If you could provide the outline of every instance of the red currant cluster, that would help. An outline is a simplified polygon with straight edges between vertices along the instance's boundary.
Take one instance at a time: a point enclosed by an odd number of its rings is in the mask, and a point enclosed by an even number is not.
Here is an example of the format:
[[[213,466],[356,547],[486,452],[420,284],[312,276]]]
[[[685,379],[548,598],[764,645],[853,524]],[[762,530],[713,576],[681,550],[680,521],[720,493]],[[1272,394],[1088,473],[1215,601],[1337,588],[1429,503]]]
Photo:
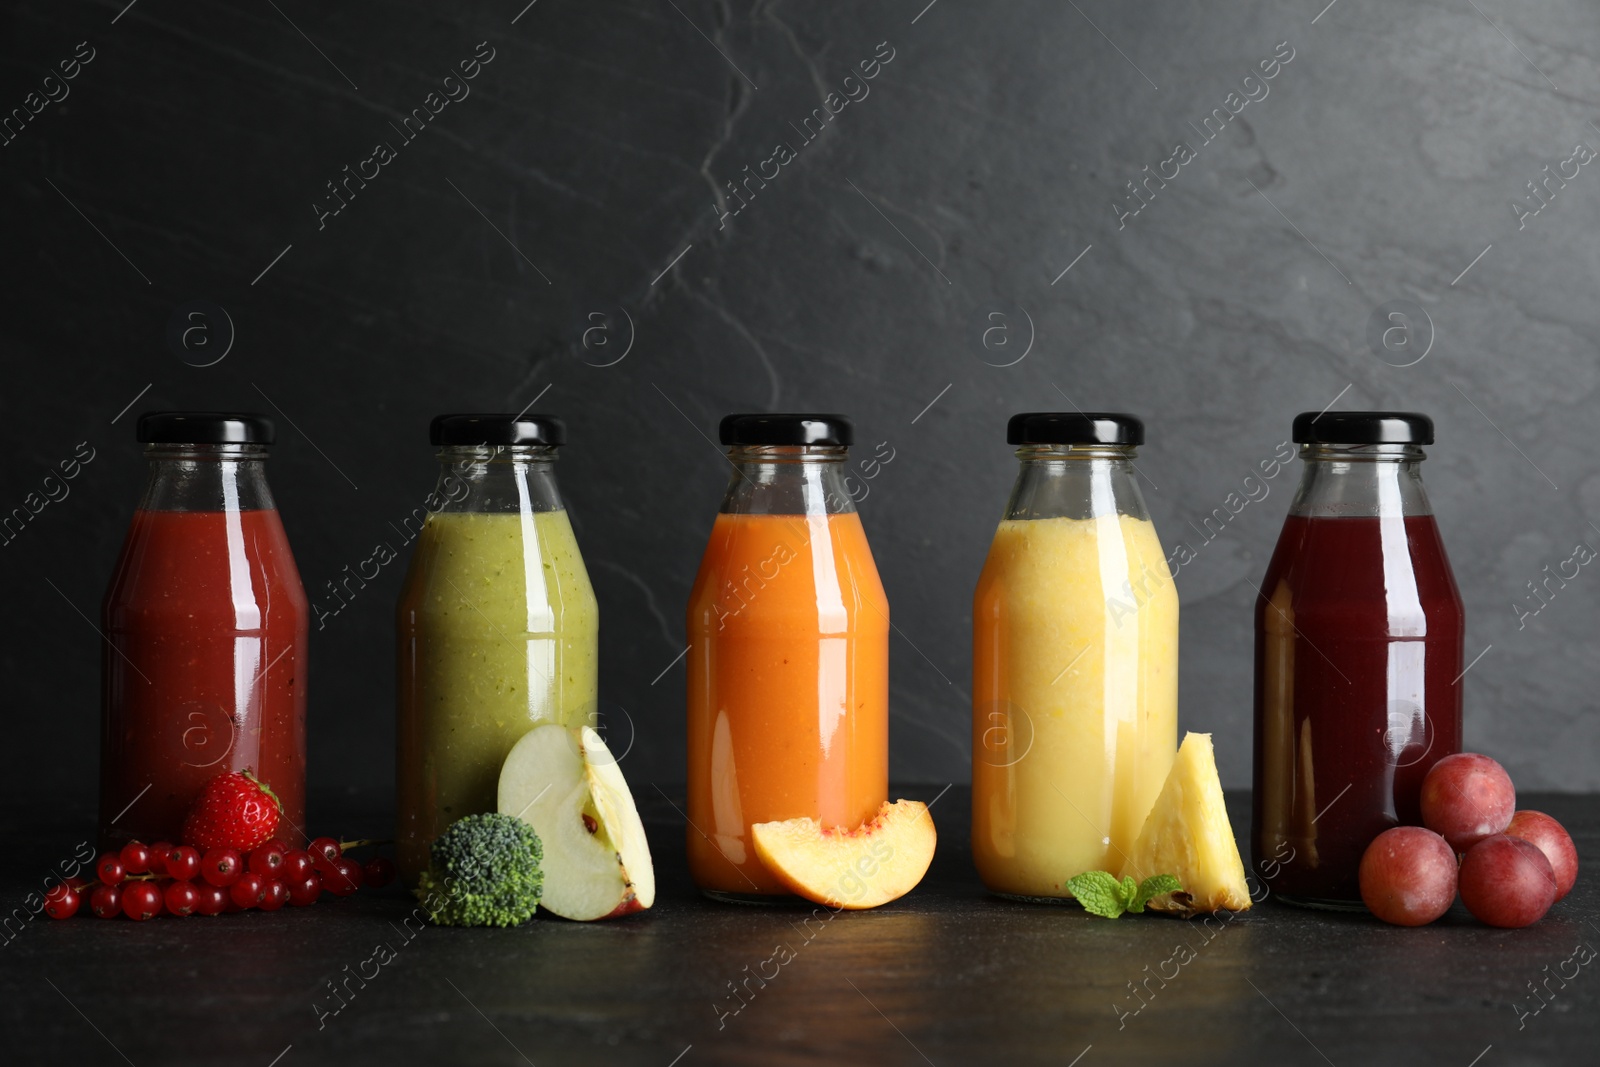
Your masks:
[[[165,913],[181,917],[247,910],[277,911],[287,903],[302,906],[314,903],[324,891],[343,897],[363,887],[380,888],[395,880],[396,866],[386,857],[373,857],[363,863],[344,855],[344,849],[371,842],[344,842],[320,836],[303,849],[290,848],[283,840],[271,839],[245,854],[234,848],[210,848],[203,855],[194,847],[161,842],[151,845],[131,841],[118,852],[100,855],[94,867],[98,882],[72,877],[46,892],[44,910],[54,919],[73,917],[86,902],[89,911],[99,918],[113,918],[120,914],[141,921]]]

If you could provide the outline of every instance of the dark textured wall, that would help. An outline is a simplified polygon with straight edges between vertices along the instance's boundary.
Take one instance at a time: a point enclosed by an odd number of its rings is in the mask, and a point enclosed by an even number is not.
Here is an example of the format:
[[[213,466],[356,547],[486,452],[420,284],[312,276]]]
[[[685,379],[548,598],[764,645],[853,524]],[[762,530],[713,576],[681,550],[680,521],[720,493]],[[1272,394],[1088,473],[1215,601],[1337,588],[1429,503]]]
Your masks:
[[[1208,541],[1199,528],[1285,440],[1295,412],[1327,406],[1420,408],[1439,423],[1426,475],[1468,607],[1467,744],[1500,755],[1523,787],[1600,788],[1593,655],[1600,577],[1569,561],[1579,543],[1600,547],[1600,467],[1594,455],[1600,171],[1586,163],[1600,140],[1600,12],[1590,0],[1191,2],[596,3],[222,3],[33,1],[0,15],[0,109],[20,108],[0,146],[4,463],[0,508],[15,508],[86,441],[95,458],[1,550],[6,775],[90,789],[98,737],[96,609],[144,475],[131,425],[138,410],[184,406],[260,408],[281,425],[271,475],[309,593],[369,556],[432,486],[426,420],[439,411],[536,407],[570,421],[561,475],[602,607],[603,698],[636,724],[627,770],[638,784],[683,778],[683,606],[727,472],[711,439],[718,416],[736,409],[830,409],[854,415],[863,449],[893,449],[861,505],[894,611],[892,774],[946,782],[967,777],[970,595],[1015,467],[1002,433],[1012,411],[1069,407],[1131,409],[1149,422],[1145,493],[1168,547],[1187,539],[1198,557],[1183,569],[1182,725],[1215,731],[1226,784],[1248,784],[1252,598],[1299,472],[1292,463]],[[386,783],[392,762],[392,610],[403,568],[394,563],[313,638],[313,782]],[[1578,572],[1543,602],[1525,599],[1546,565]],[[336,201],[326,186],[348,167],[377,174]],[[430,95],[439,112],[408,139],[398,127]],[[478,55],[471,81],[443,80]]]

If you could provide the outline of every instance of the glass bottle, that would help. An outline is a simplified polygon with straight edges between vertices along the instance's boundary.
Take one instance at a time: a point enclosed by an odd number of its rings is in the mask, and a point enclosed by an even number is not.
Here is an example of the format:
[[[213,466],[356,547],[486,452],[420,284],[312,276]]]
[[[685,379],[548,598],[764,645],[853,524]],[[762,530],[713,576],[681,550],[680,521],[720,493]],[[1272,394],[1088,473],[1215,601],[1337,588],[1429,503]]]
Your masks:
[[[1359,910],[1359,859],[1374,836],[1395,825],[1420,823],[1420,781],[1436,761],[1461,749],[1463,607],[1421,478],[1422,446],[1433,443],[1433,424],[1425,415],[1401,412],[1306,412],[1294,419],[1293,436],[1304,462],[1303,475],[1254,607],[1256,640],[1253,847],[1257,871],[1275,895],[1294,904]]]
[[[295,842],[304,824],[308,602],[263,468],[275,433],[270,419],[245,413],[161,412],[141,415],[136,433],[149,462],[149,476],[101,607],[104,633],[100,829],[103,844],[111,847],[131,840],[180,842],[186,812],[207,781],[219,774],[249,769],[273,789],[283,806],[281,836]]]
[[[1065,881],[1089,869],[1119,873],[1172,766],[1177,747],[1178,598],[1164,554],[1135,478],[1134,459],[1144,436],[1142,422],[1129,414],[1072,412],[1018,414],[1009,421],[1007,437],[1022,465],[974,593],[972,857],[986,886],[998,895],[1031,900],[1069,899]]]
[[[854,828],[872,816],[888,797],[888,606],[859,515],[845,481],[852,425],[838,415],[752,414],[725,417],[719,431],[733,469],[688,604],[688,849],[691,874],[702,891],[713,898],[756,902],[787,896],[753,851],[749,827],[758,822],[810,816],[826,826]]]
[[[457,817],[496,810],[499,773],[511,746],[541,721],[592,725],[597,706],[598,606],[555,476],[556,449],[566,441],[562,421],[544,415],[458,414],[438,416],[431,424],[430,441],[438,447],[439,477],[423,517],[402,523],[415,546],[398,604],[397,858],[401,874],[410,882],[427,866],[431,844]]]

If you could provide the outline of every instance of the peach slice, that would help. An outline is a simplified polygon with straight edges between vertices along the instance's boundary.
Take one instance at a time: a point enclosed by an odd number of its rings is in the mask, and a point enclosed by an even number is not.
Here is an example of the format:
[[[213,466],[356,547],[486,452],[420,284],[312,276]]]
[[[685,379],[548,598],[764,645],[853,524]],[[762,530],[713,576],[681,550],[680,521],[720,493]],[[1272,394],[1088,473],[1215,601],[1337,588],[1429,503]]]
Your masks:
[[[806,899],[838,909],[855,910],[873,908],[903,896],[918,884],[928,869],[936,848],[936,832],[926,804],[915,801],[885,802],[874,817],[853,830],[822,827],[817,820],[805,817],[752,825],[753,844],[760,860],[788,890]]]

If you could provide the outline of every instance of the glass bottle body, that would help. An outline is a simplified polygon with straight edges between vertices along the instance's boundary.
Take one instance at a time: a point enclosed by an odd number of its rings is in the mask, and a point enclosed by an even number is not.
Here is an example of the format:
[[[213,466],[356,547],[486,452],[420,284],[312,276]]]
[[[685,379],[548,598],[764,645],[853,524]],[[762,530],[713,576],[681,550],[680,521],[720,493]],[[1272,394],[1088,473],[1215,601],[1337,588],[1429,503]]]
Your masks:
[[[102,655],[103,696],[100,815],[103,842],[179,840],[188,809],[207,781],[221,773],[249,769],[274,790],[283,805],[284,834],[291,837],[304,824],[306,679],[309,605],[263,469],[268,449],[258,444],[147,445],[151,473],[102,604],[102,627],[107,637]]]
[[[1254,606],[1256,642],[1253,849],[1258,872],[1276,895],[1291,903],[1350,910],[1362,908],[1357,874],[1361,855],[1374,836],[1396,825],[1420,823],[1420,783],[1435,761],[1460,750],[1464,621],[1462,602],[1420,477],[1421,447],[1409,444],[1363,445],[1302,445],[1303,477]]]
[[[973,604],[973,857],[987,888],[1002,895],[1033,900],[1067,899],[1066,880],[1086,870],[1120,871],[1172,766],[1177,742],[1178,598],[1162,548],[1133,476],[1131,445],[1027,445],[1017,451],[1023,465],[978,581]]]
[[[397,858],[402,875],[411,881],[427,866],[432,841],[458,817],[497,810],[499,770],[512,746],[539,722],[595,725],[598,693],[598,606],[554,474],[555,448],[535,445],[442,447],[440,477],[420,524],[409,518],[403,525],[416,542],[397,608]]]
[[[729,456],[735,467],[695,582],[688,607],[688,846],[691,874],[703,892],[722,899],[761,901],[788,895],[757,858],[749,835],[752,823],[810,816],[826,826],[853,828],[874,815],[888,795],[888,605],[859,516],[843,482],[843,446],[735,446]]]

